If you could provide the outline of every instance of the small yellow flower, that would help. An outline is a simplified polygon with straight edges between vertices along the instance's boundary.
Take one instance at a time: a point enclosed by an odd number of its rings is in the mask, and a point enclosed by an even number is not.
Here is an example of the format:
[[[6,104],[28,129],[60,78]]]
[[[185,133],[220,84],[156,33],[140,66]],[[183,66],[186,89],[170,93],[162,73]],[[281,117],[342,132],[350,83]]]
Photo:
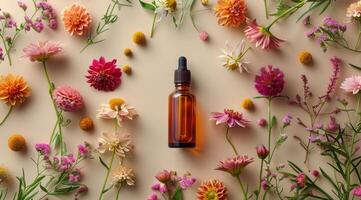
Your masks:
[[[131,49],[129,48],[125,48],[123,51],[124,55],[130,57],[134,54],[133,53]]]
[[[113,98],[109,100],[109,105],[111,109],[116,110],[117,107],[119,107],[125,103],[125,100],[121,98]]]
[[[175,11],[177,7],[177,3],[176,0],[165,0],[165,4],[167,8],[169,8],[170,11],[173,12]]]
[[[123,66],[122,67],[122,71],[128,75],[130,75],[132,72],[132,68],[127,64]]]
[[[26,143],[25,139],[22,135],[18,134],[15,134],[11,135],[8,139],[8,145],[9,149],[10,149],[14,151],[21,151],[26,149]]]
[[[248,110],[252,110],[254,109],[254,105],[253,101],[249,98],[245,98],[241,103],[241,105],[244,109]]]
[[[87,131],[92,130],[94,126],[93,121],[90,117],[83,117],[79,122],[79,126],[82,130]]]
[[[299,56],[299,60],[302,64],[307,65],[311,64],[313,61],[313,59],[311,53],[310,53],[306,51],[302,51],[304,52],[300,52]]]
[[[202,5],[204,6],[208,6],[209,0],[201,0]]]
[[[133,42],[137,44],[142,46],[146,45],[146,38],[144,33],[142,32],[135,32],[132,37]]]
[[[0,186],[5,185],[9,182],[9,174],[7,169],[3,167],[0,166]]]

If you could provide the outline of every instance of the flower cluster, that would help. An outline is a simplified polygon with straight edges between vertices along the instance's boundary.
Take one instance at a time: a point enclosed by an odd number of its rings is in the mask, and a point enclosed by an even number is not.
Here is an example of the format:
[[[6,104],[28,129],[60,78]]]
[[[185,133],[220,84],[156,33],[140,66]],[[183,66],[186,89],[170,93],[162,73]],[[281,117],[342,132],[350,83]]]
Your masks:
[[[19,36],[23,31],[26,32],[33,30],[39,33],[43,31],[45,27],[44,23],[46,23],[49,28],[53,30],[57,29],[58,25],[57,19],[57,15],[54,9],[51,4],[50,4],[45,0],[41,0],[38,3],[38,0],[34,0],[34,11],[31,15],[27,15],[28,5],[22,1],[18,1],[18,5],[24,12],[26,16],[23,17],[24,21],[18,24],[12,17],[10,13],[3,11],[0,15],[0,20],[4,27],[0,34],[4,44],[3,49],[1,48],[1,55],[5,49],[5,55],[7,56],[10,66],[12,63],[10,54]],[[0,56],[3,61],[3,55]]]
[[[350,50],[353,50],[349,45],[345,38],[344,37],[344,33],[345,33],[347,29],[346,25],[342,24],[335,20],[330,17],[326,17],[323,21],[322,25],[321,25],[317,27],[312,27],[306,34],[307,37],[316,39],[317,42],[320,46],[326,53],[328,46],[333,45],[331,44],[337,45]]]
[[[189,188],[193,186],[196,181],[197,180],[193,177],[192,177],[190,173],[187,173],[182,176],[178,176],[176,171],[174,171],[164,170],[158,173],[157,173],[155,177],[158,180],[151,187],[151,188],[153,192],[147,199],[148,200],[157,200],[159,199],[158,194],[160,194],[160,196],[168,196],[172,198],[170,199],[180,198],[178,197],[182,195],[182,192]]]

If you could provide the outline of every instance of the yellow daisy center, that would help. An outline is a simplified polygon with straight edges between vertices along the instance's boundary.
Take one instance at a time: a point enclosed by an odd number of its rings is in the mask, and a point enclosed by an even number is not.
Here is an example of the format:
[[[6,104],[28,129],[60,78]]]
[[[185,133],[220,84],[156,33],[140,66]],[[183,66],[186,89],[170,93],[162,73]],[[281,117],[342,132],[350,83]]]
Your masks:
[[[111,109],[116,110],[116,108],[124,104],[125,102],[125,100],[121,98],[114,98],[109,100],[109,105]]]

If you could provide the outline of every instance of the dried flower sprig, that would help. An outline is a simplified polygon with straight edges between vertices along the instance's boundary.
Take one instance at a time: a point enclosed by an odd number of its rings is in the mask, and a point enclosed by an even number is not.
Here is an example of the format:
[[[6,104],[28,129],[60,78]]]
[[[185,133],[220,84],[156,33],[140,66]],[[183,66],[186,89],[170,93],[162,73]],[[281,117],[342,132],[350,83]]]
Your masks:
[[[319,126],[314,129],[312,133],[317,134],[317,138],[313,139],[312,142],[319,147],[321,155],[325,157],[329,160],[327,163],[330,167],[331,171],[325,169],[321,167],[319,169],[320,172],[312,173],[316,180],[312,180],[300,167],[289,161],[289,165],[293,172],[285,172],[284,174],[289,177],[294,184],[292,185],[291,189],[295,190],[295,198],[312,197],[316,199],[350,199],[360,197],[360,180],[361,182],[360,171],[361,158],[359,155],[360,146],[359,145],[361,128],[360,107],[361,100],[359,91],[357,93],[357,85],[358,81],[353,78],[351,79],[347,78],[342,85],[342,89],[349,93],[350,92],[356,96],[356,105],[352,105],[356,108],[349,108],[349,103],[343,99],[339,99],[339,103],[345,108],[339,110],[346,115],[344,125],[337,124],[336,119],[332,116],[330,123],[326,126]],[[326,192],[329,188],[325,189],[322,185],[319,185],[315,182],[320,175],[331,187],[332,193]],[[331,177],[339,177],[336,180]]]
[[[151,188],[153,192],[147,199],[148,200],[157,200],[159,195],[163,197],[166,200],[183,199],[183,192],[194,185],[196,182],[196,178],[192,177],[192,175],[188,172],[186,173],[182,176],[178,176],[176,171],[175,171],[164,170],[158,173],[157,173],[155,177],[158,180],[151,187]]]
[[[5,56],[6,56],[10,66],[12,65],[11,53],[16,43],[18,38],[23,32],[27,32],[31,30],[40,33],[44,28],[44,21],[48,23],[49,28],[53,30],[57,29],[58,25],[57,19],[57,15],[55,11],[51,5],[45,0],[31,0],[34,7],[32,14],[28,13],[28,7],[23,1],[18,1],[18,6],[23,10],[24,14],[24,21],[18,24],[11,16],[11,14],[3,11],[0,15],[0,37],[3,44],[3,48],[0,47],[1,51],[0,56],[0,60],[3,60]]]
[[[311,92],[308,79],[305,75],[301,75],[301,79],[303,83],[303,95],[296,94],[296,98],[290,101],[291,105],[295,105],[308,114],[310,123],[306,124],[304,121],[297,117],[298,124],[305,128],[309,133],[308,139],[306,143],[300,138],[298,136],[294,136],[299,142],[302,147],[305,151],[305,158],[304,162],[307,162],[310,150],[311,141],[318,137],[317,129],[323,125],[319,124],[319,117],[322,115],[326,105],[331,99],[336,89],[337,83],[341,69],[342,62],[338,57],[334,57],[330,59],[332,66],[332,73],[326,90],[324,94],[320,95],[315,102],[312,102],[313,93]],[[337,109],[328,114],[330,115],[338,113],[340,111]]]
[[[14,199],[32,199],[34,198],[43,199],[48,196],[53,196],[69,194],[75,191],[78,192],[79,189],[86,186],[80,182],[81,180],[81,171],[79,165],[83,160],[92,158],[91,152],[91,148],[88,144],[78,146],[78,152],[76,157],[72,154],[60,156],[53,156],[51,153],[51,148],[49,144],[36,144],[35,148],[38,153],[37,159],[32,159],[36,168],[36,177],[28,184],[24,170],[22,171],[22,175],[16,178],[19,181],[18,192],[14,194]],[[40,196],[42,190],[44,194]]]
[[[81,50],[80,52],[82,52],[88,48],[88,47],[104,41],[106,39],[98,39],[98,37],[104,33],[109,30],[111,25],[117,22],[118,18],[118,14],[115,12],[120,11],[121,7],[125,6],[127,7],[131,6],[131,4],[130,0],[125,0],[129,3],[128,4],[124,4],[119,0],[111,0],[111,3],[109,4],[105,13],[101,19],[98,23],[96,27],[95,33],[90,32],[87,39],[86,44]]]
[[[108,133],[106,132],[102,134],[98,141],[98,145],[97,149],[99,153],[99,160],[102,165],[106,170],[106,174],[98,199],[101,200],[104,198],[104,194],[113,188],[117,186],[117,192],[116,199],[119,199],[120,191],[124,186],[135,186],[135,175],[134,170],[124,165],[125,160],[129,155],[134,147],[132,140],[129,134],[122,131],[118,130],[125,119],[132,120],[137,114],[134,107],[130,110],[130,108],[125,104],[125,100],[120,98],[116,98],[109,101],[108,105],[103,104],[101,109],[98,112],[98,118],[114,120],[114,133]],[[116,158],[118,158],[120,163],[118,167],[112,174],[113,182],[108,186],[108,180],[111,174],[112,169]],[[111,153],[111,160],[107,163],[101,156],[101,154],[107,153],[107,152]]]
[[[348,42],[344,36],[344,34],[347,30],[347,26],[344,24],[342,24],[335,20],[330,17],[326,17],[323,21],[322,25],[321,25],[317,27],[312,27],[306,34],[307,37],[316,39],[317,42],[323,50],[325,52],[326,52],[329,46],[334,45],[338,46],[350,51],[360,53],[361,51],[357,48],[359,47],[355,48],[351,47],[349,42]]]

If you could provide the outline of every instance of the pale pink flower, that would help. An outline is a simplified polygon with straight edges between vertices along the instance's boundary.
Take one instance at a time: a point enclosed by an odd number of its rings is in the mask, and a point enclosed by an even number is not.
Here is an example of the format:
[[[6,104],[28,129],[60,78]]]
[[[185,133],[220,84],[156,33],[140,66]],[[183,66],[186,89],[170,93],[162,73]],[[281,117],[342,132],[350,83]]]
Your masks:
[[[212,112],[210,115],[210,120],[212,120],[216,121],[216,125],[224,123],[228,123],[226,124],[231,128],[236,126],[237,125],[243,128],[249,127],[250,121],[245,118],[242,113],[240,113],[230,109],[225,109],[224,112]]]
[[[245,35],[250,41],[251,42],[256,44],[256,47],[260,47],[264,49],[270,49],[279,48],[281,44],[278,44],[284,41],[276,37],[266,28],[257,24],[256,20],[252,20],[248,25],[245,31]]]
[[[129,120],[133,120],[138,114],[135,108],[136,107],[130,106],[124,103],[120,106],[116,106],[115,109],[112,109],[109,104],[102,104],[97,114],[97,118],[108,119],[116,119],[119,126],[121,126],[121,122],[122,122],[127,119]]]
[[[351,92],[355,95],[360,92],[361,86],[361,76],[352,76],[350,77],[345,79],[342,83],[340,88],[345,90],[347,92]]]
[[[43,42],[39,42],[35,44],[34,43],[30,43],[28,46],[23,49],[24,55],[24,57],[28,57],[32,62],[38,61],[39,62],[43,62],[54,56],[63,52],[63,48],[61,47],[59,42],[45,41]]]
[[[227,159],[223,161],[220,161],[216,170],[219,170],[224,171],[229,173],[233,176],[239,176],[241,173],[243,168],[244,168],[248,165],[254,161],[254,158],[250,158],[246,155],[244,156],[237,156],[230,158]]]
[[[200,40],[205,41],[207,41],[209,38],[209,36],[207,32],[203,31],[199,33],[199,36]]]
[[[119,157],[126,157],[126,156],[134,147],[134,146],[131,139],[129,134],[125,133],[122,134],[118,133],[108,133],[106,132],[101,134],[103,135],[98,140],[98,146],[97,150],[101,153],[105,153],[107,151],[111,152],[115,152]]]

